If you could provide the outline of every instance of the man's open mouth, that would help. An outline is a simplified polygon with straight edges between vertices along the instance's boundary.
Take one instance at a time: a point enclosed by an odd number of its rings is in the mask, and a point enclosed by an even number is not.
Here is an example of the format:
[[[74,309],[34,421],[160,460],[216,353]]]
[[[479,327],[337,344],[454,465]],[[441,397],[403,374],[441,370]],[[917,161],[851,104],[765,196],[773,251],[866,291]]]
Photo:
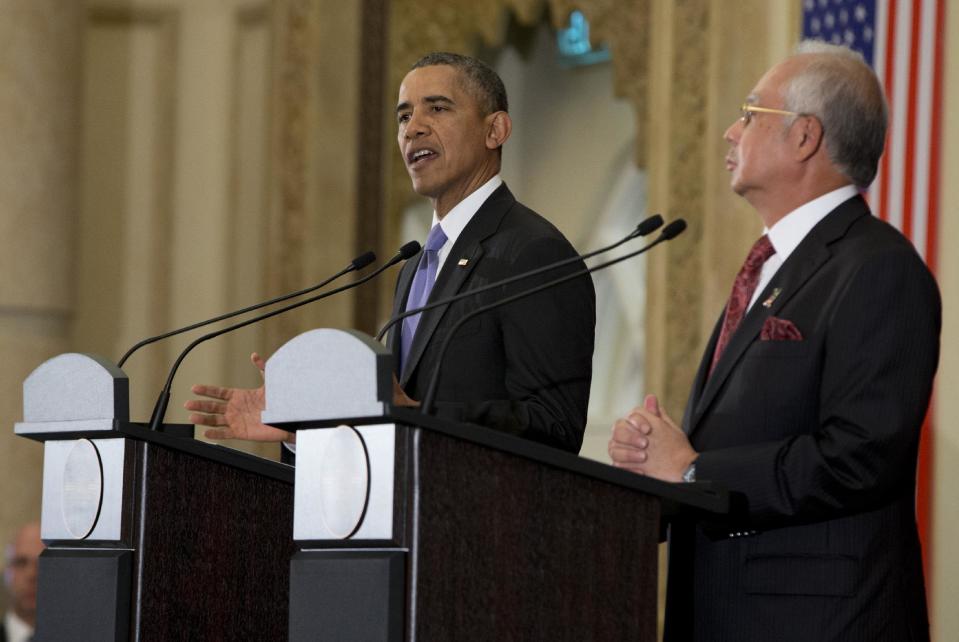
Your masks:
[[[437,156],[436,152],[429,149],[420,149],[409,153],[407,156],[407,164],[412,167]]]

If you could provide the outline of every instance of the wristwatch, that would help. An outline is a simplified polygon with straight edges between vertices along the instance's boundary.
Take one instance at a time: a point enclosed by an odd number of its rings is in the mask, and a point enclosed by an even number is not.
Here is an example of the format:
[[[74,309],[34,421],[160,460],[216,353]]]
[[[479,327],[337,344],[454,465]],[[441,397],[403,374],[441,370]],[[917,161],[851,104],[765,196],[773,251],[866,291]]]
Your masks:
[[[682,478],[683,482],[690,483],[696,481],[696,466],[695,462],[690,464],[688,468],[683,472]]]

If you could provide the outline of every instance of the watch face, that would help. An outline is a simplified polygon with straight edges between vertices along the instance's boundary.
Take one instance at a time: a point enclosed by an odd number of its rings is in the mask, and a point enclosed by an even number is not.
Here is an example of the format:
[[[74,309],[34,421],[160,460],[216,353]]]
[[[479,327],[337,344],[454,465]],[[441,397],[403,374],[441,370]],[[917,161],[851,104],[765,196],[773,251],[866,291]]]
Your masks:
[[[683,482],[694,482],[696,478],[696,466],[693,462],[686,470],[683,475]]]

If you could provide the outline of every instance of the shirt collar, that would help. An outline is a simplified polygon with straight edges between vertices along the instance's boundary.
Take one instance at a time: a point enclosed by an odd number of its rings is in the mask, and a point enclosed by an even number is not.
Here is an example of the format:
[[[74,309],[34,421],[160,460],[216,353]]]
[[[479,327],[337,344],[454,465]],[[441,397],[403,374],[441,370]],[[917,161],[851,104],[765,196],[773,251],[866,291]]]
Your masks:
[[[770,228],[766,228],[765,232],[776,251],[776,257],[784,262],[811,230],[827,215],[842,203],[859,193],[854,185],[846,185],[816,198],[804,204],[787,214]]]
[[[502,185],[503,181],[499,174],[497,174],[461,201],[447,213],[441,222],[434,211],[431,227],[439,223],[448,239],[444,247],[452,247],[460,234],[478,210],[494,191]]]
[[[11,642],[25,641],[31,638],[34,632],[33,628],[26,622],[16,615],[12,609],[7,611],[4,619],[7,635],[7,639]]]

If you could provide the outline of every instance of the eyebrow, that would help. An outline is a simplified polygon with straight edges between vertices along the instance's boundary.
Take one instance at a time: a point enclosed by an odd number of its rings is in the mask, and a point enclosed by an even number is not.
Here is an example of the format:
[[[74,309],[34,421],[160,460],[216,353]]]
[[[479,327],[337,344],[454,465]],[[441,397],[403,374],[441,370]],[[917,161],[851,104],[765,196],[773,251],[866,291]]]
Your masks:
[[[430,95],[423,98],[423,102],[430,104],[444,103],[450,105],[455,105],[456,103],[449,97],[441,95]],[[408,101],[405,101],[397,105],[396,110],[397,113],[401,112],[410,108],[412,104]]]

